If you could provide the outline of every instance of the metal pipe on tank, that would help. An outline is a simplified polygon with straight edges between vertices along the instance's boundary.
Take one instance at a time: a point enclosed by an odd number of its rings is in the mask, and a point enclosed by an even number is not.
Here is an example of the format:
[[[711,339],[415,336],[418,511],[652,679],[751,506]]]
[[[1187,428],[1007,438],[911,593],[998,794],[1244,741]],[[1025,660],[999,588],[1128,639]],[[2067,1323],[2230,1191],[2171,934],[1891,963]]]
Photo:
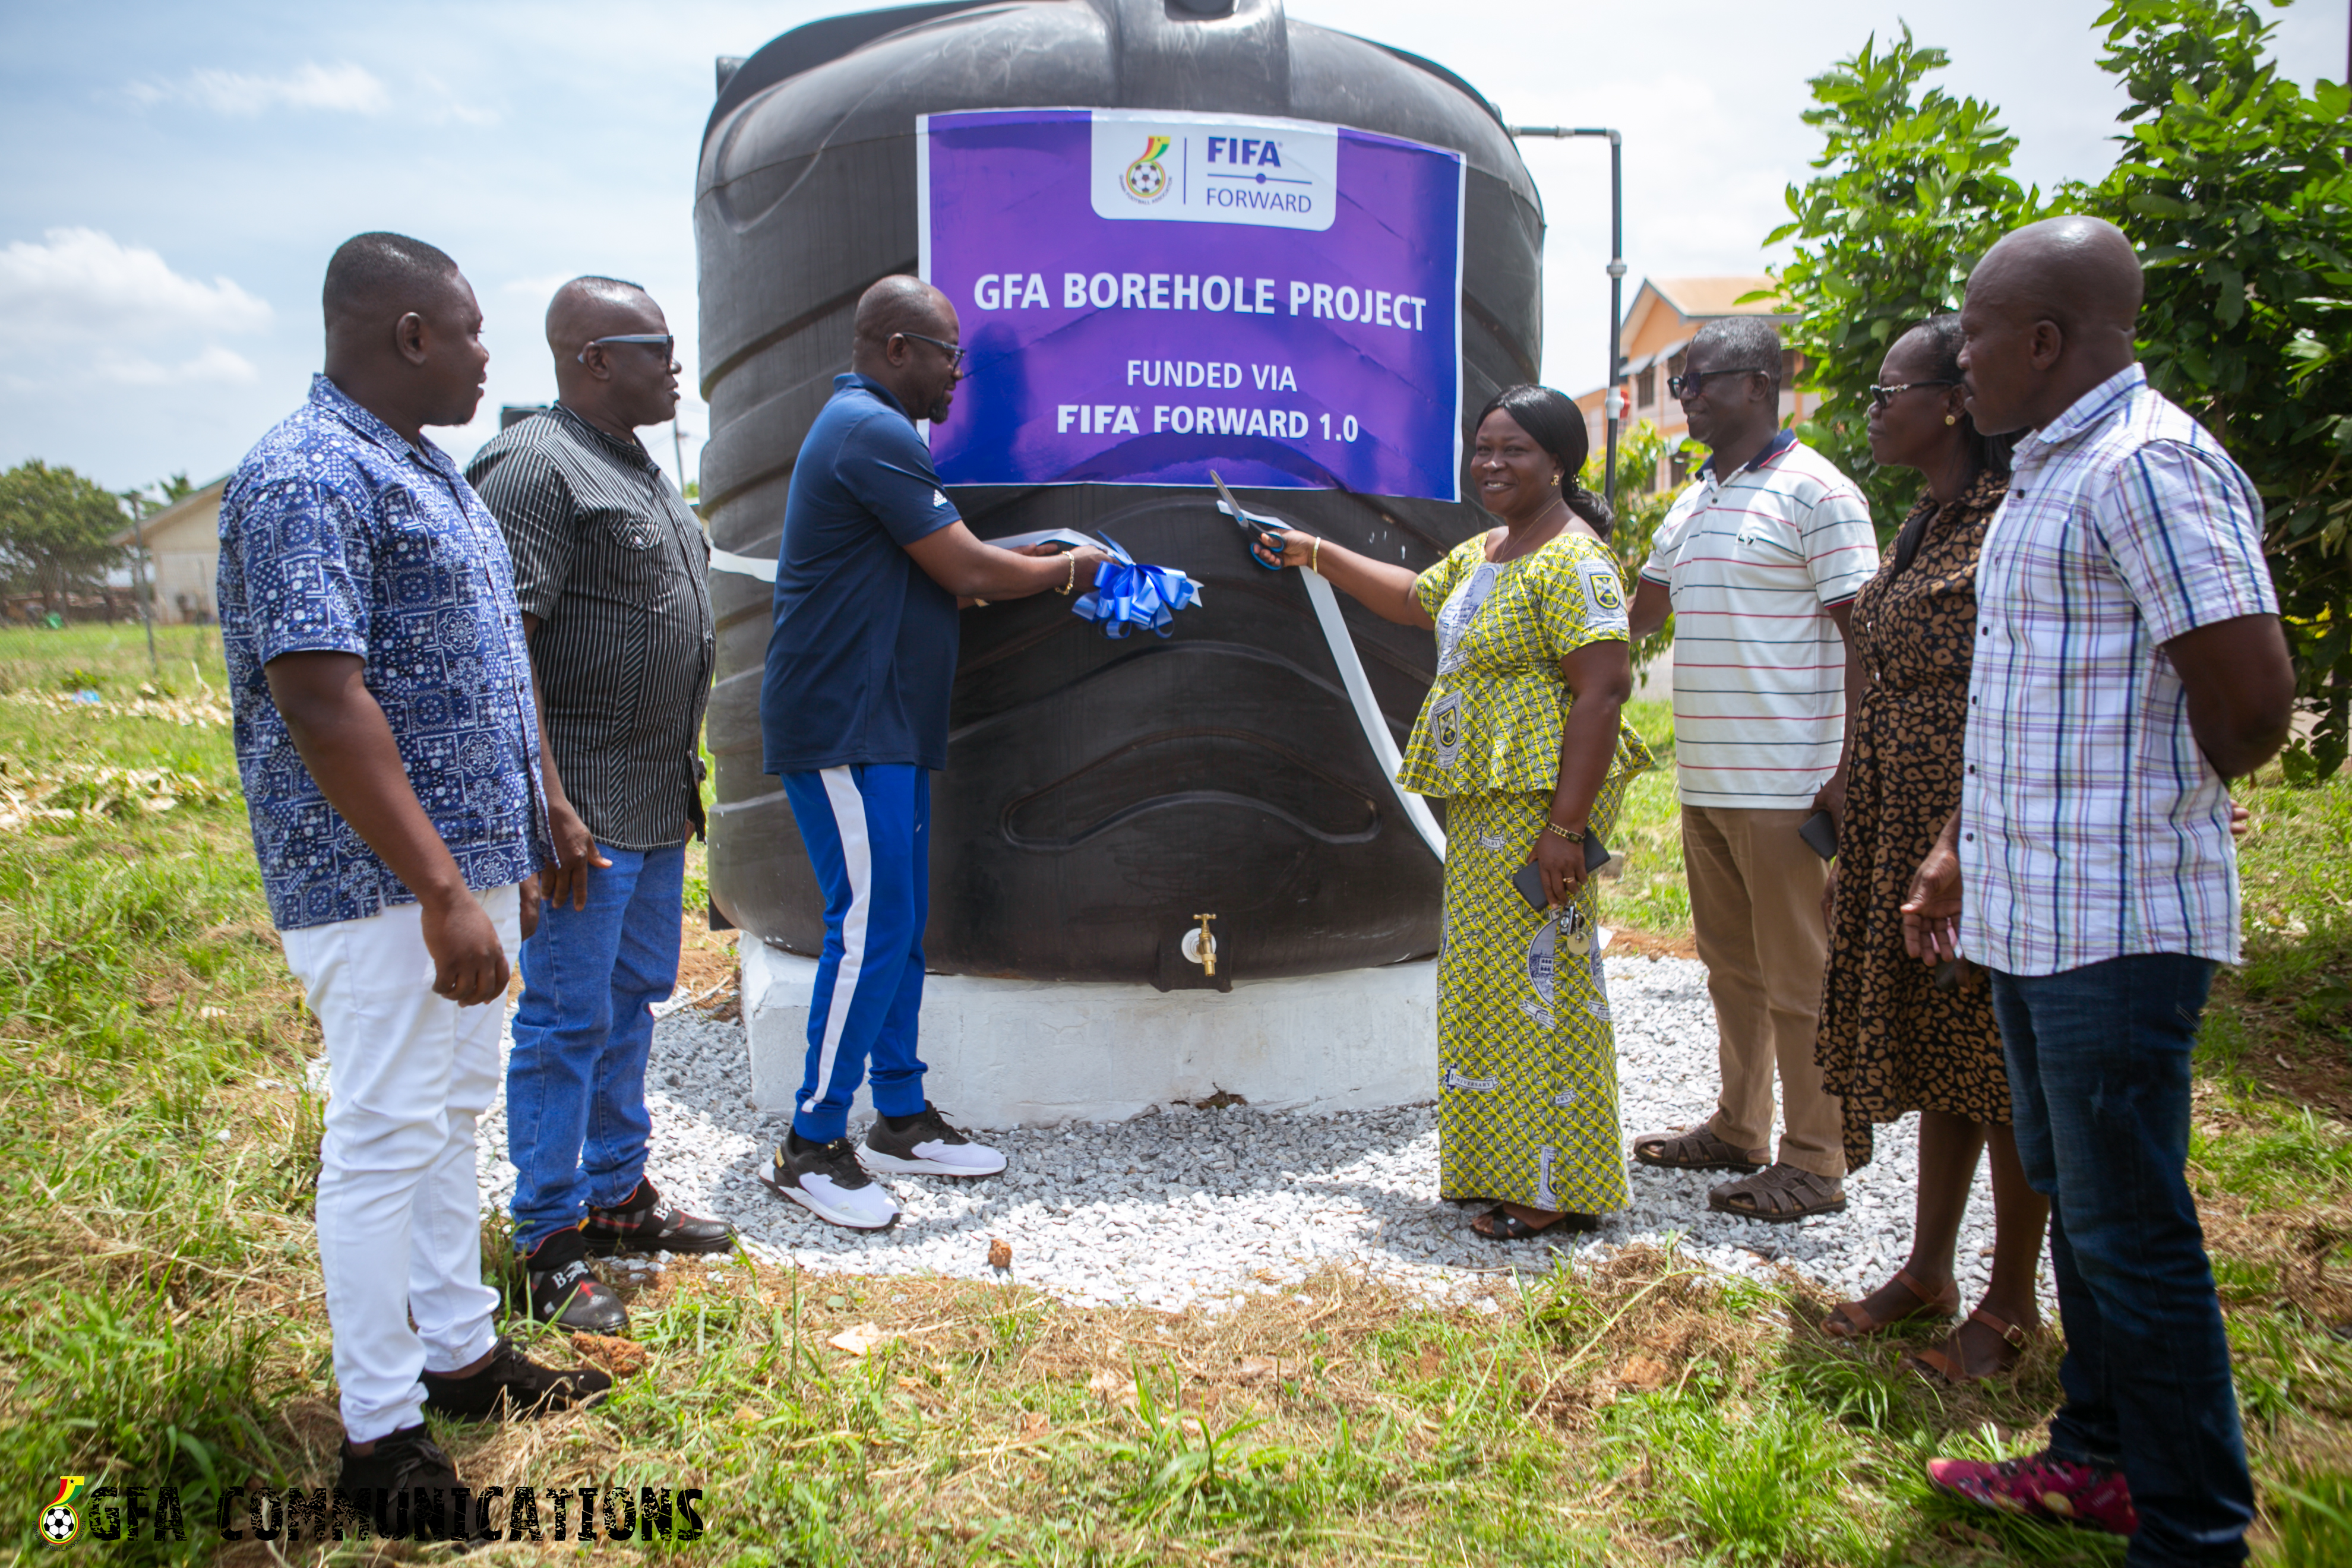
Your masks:
[[[1602,394],[1605,428],[1604,500],[1613,507],[1621,413],[1618,387],[1622,374],[1622,285],[1627,271],[1622,254],[1622,132],[1616,129],[1521,126],[1509,128],[1512,137],[1542,137],[1558,139],[1606,137],[1611,149],[1612,218],[1612,256],[1605,270],[1611,280],[1609,371]]]

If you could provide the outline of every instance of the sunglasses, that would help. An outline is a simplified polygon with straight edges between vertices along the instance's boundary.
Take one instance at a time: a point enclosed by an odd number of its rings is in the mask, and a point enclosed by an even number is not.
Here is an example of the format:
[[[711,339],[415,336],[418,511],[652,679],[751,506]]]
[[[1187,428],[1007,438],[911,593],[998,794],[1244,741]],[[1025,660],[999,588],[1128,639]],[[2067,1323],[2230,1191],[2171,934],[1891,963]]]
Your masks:
[[[641,333],[613,335],[592,340],[584,345],[577,357],[580,363],[585,364],[587,349],[619,343],[644,344],[656,346],[665,363],[669,362],[673,354],[676,340],[673,334]]]
[[[1873,406],[1882,409],[1889,405],[1895,396],[1909,390],[1921,387],[1948,387],[1963,384],[1957,379],[1943,379],[1925,380],[1891,385],[1873,384],[1867,388]]]
[[[1705,379],[1728,374],[1774,374],[1769,367],[1746,367],[1742,368],[1715,370],[1669,376],[1667,384],[1670,395],[1680,400],[1694,398],[1701,395]]]
[[[893,335],[931,344],[949,355],[951,368],[960,372],[965,358],[965,352],[961,346],[924,334],[907,331],[901,331]]]

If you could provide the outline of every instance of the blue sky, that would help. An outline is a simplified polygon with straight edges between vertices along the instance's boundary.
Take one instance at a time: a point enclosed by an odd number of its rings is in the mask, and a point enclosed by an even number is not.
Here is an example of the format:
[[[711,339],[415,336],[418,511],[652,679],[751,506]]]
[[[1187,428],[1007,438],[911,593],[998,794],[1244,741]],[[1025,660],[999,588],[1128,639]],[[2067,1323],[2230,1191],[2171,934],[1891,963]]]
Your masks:
[[[694,373],[693,175],[718,54],[746,54],[801,21],[860,6],[809,1],[464,5],[7,4],[0,9],[0,464],[41,456],[122,489],[184,469],[201,480],[220,473],[299,398],[319,354],[318,285],[324,260],[343,237],[371,227],[415,233],[456,255],[482,299],[494,357],[483,416],[467,429],[434,433],[462,458],[492,431],[499,403],[544,401],[553,389],[540,320],[552,285],[583,270],[636,278],[665,305]],[[2042,184],[2105,172],[2119,96],[2099,70],[2086,0],[1813,0],[1797,8],[1706,0],[1601,5],[1548,0],[1290,0],[1290,15],[1428,55],[1480,87],[1515,123],[1613,123],[1626,130],[1627,254],[1633,277],[1757,270],[1786,184],[1803,178],[1817,139],[1801,121],[1806,78],[1902,19],[1954,57],[1947,89],[1993,100],[2023,142],[2017,171]],[[1546,380],[1573,392],[1598,383],[1605,356],[1607,163],[1600,143],[1527,143],[1549,216]],[[2280,16],[2279,57],[2304,81],[2345,70],[2347,13],[2341,0],[2305,0]],[[672,442],[664,427],[644,433],[667,465]],[[691,401],[681,416],[689,437],[705,426]]]

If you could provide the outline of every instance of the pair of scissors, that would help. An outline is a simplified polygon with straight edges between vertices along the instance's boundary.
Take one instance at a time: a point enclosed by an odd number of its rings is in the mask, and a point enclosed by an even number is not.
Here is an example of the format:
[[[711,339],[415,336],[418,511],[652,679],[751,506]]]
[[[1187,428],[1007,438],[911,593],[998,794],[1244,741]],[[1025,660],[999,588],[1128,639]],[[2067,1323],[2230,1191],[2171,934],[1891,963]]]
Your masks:
[[[1211,470],[1211,477],[1222,501],[1222,508],[1232,515],[1254,545],[1269,551],[1278,558],[1271,564],[1252,550],[1250,558],[1265,570],[1277,571],[1282,569],[1278,559],[1284,547],[1284,539],[1280,531],[1245,511],[1239,504],[1215,470]]]

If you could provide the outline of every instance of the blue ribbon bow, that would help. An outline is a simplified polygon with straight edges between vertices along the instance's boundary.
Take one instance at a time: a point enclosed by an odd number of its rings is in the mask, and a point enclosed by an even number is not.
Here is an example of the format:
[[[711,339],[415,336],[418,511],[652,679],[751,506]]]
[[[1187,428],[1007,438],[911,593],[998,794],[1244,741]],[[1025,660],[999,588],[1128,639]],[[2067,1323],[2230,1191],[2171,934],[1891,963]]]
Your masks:
[[[1099,624],[1108,638],[1124,638],[1135,626],[1149,626],[1159,637],[1169,637],[1173,612],[1201,603],[1200,584],[1177,569],[1136,563],[1121,547],[1106,536],[1104,542],[1113,559],[1099,567],[1093,590],[1076,601],[1073,613]]]

